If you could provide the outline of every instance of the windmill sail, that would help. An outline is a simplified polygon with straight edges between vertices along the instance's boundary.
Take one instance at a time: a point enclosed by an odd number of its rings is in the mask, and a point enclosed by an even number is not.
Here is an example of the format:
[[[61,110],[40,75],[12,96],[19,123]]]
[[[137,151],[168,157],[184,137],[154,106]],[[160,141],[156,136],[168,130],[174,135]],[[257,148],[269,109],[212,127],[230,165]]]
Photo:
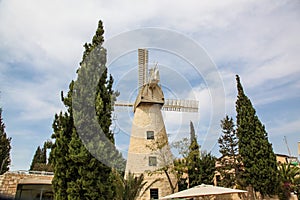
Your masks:
[[[148,77],[148,50],[146,49],[138,49],[138,87],[140,88],[147,83]]]
[[[199,102],[195,100],[189,100],[171,99],[166,99],[163,108],[162,106],[162,110],[169,111],[186,112],[198,112],[198,106]]]
[[[169,99],[165,99],[164,106],[163,104],[162,110],[165,111],[186,112],[198,112],[199,101],[193,100],[187,100]],[[127,102],[123,101],[119,101],[114,104],[114,106],[119,107],[133,107],[134,105],[134,103]]]
[[[159,72],[158,70],[157,63],[154,68],[152,68],[148,71],[148,50],[144,48],[140,48],[139,50],[138,48],[138,84],[139,90],[143,88],[144,85],[149,84],[157,84],[160,80]],[[195,100],[189,100],[169,99],[165,99],[164,102],[164,106],[163,104],[162,110],[166,111],[187,112],[198,112],[198,106],[199,102]],[[117,107],[133,107],[135,103],[120,101],[116,102],[115,102],[114,106]],[[148,73],[149,71],[149,76],[148,78]]]

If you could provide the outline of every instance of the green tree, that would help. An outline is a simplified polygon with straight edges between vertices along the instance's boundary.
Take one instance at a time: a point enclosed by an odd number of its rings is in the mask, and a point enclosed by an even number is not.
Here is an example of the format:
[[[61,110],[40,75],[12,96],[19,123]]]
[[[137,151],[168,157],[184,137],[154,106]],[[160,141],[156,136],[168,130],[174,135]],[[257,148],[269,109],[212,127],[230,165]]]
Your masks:
[[[203,183],[208,184],[212,184],[216,168],[215,167],[216,158],[209,153],[204,152],[200,153],[200,146],[197,141],[194,127],[192,122],[190,122],[190,140],[185,138],[172,144],[172,146],[176,148],[183,159],[176,159],[174,162],[175,169],[177,173],[178,182],[178,186],[180,190],[186,189],[187,185],[186,183],[186,179],[184,175],[187,174],[188,176],[188,186],[191,187],[202,184]]]
[[[30,168],[30,170],[35,170],[35,165],[38,163],[46,163],[41,160],[42,151],[39,145],[35,152]]]
[[[189,182],[189,186],[192,187],[201,184],[202,180],[201,177],[200,154],[200,147],[197,141],[197,140],[193,123],[190,121],[190,140],[189,152],[187,158],[187,163]]]
[[[205,184],[213,184],[213,181],[216,169],[215,165],[216,161],[216,157],[214,156],[210,153],[203,152],[201,153],[200,166],[200,171],[199,175],[200,177],[200,181],[198,182]]]
[[[188,174],[188,185],[190,188],[199,185],[203,183],[206,184],[212,184],[215,172],[215,166],[216,158],[209,153],[204,152],[200,153],[200,145],[198,144],[193,123],[190,121],[190,142],[187,138],[183,138],[182,140],[175,143],[173,145],[179,152],[183,157],[182,159],[175,160],[175,168],[179,174],[178,179],[178,186],[182,189],[186,189],[184,174]]]
[[[183,138],[183,139],[172,143],[171,146],[176,149],[181,157],[179,158],[175,158],[173,162],[174,162],[174,174],[176,174],[178,187],[178,191],[180,191],[184,190],[188,188],[188,178],[186,175],[188,174],[187,159],[189,153],[190,139],[186,138]]]
[[[297,194],[298,199],[300,199],[300,176],[299,174],[296,178],[295,176],[294,183],[294,190]],[[299,170],[299,165],[298,168]]]
[[[178,191],[180,191],[184,190],[188,188],[188,177],[186,176],[187,172],[186,163],[185,159],[175,159],[174,162],[174,170],[176,171],[177,179]]]
[[[164,173],[168,179],[170,187],[173,194],[178,186],[179,191],[186,189],[188,185],[191,187],[196,185],[201,184],[201,180],[200,169],[201,169],[200,162],[200,152],[199,147],[196,136],[194,127],[192,122],[190,122],[190,142],[186,137],[181,140],[173,143],[171,146],[177,149],[182,158],[177,159],[173,159],[173,155],[170,155],[170,150],[165,148],[168,147],[168,142],[166,138],[158,138],[154,141],[152,145],[147,145],[151,150],[158,152],[158,158],[163,165],[156,171],[160,171]],[[176,177],[176,182],[172,181],[172,177]],[[184,174],[188,174],[188,183],[187,178]]]
[[[280,183],[279,194],[280,199],[289,199],[291,192],[298,191],[300,186],[300,169],[298,166],[294,166],[290,163],[287,164],[283,163],[278,166],[278,175]]]
[[[241,157],[244,168],[242,175],[243,182],[248,186],[252,187],[255,191],[259,192],[263,195],[267,195],[274,194],[278,185],[277,174],[277,169],[276,158],[272,148],[272,145],[269,143],[267,133],[264,126],[258,118],[250,100],[244,93],[243,88],[240,82],[238,74],[236,77],[238,94],[236,103],[237,121],[237,135],[239,140],[238,144]]]
[[[45,142],[43,147],[41,148],[39,145],[36,151],[32,160],[31,167],[30,165],[30,170],[35,171],[53,171],[51,164],[48,162],[47,161],[47,149],[51,148],[51,142],[47,141],[48,142]]]
[[[238,139],[236,135],[235,125],[233,119],[226,115],[226,116],[221,122],[222,134],[218,140],[219,146],[219,151],[222,155],[220,159],[219,160],[220,166],[217,170],[220,172],[221,176],[221,180],[220,185],[226,187],[231,187],[239,185],[239,173],[242,169],[240,168],[242,167],[240,161],[239,157],[238,144]]]
[[[64,113],[60,112],[59,116],[56,113],[53,125],[54,133],[51,137],[55,139],[55,142],[51,150],[50,157],[50,161],[53,165],[54,175],[52,183],[55,195],[55,199],[58,200],[68,199],[68,195],[67,191],[68,187],[68,182],[74,181],[76,177],[73,176],[74,172],[73,173],[69,170],[73,163],[69,156],[69,144],[71,140],[72,132],[76,130],[73,125],[72,110],[71,108],[68,108],[68,111]],[[63,98],[65,105],[66,105],[68,99]],[[72,84],[70,84],[70,88],[72,88]]]
[[[2,118],[2,108],[0,108],[0,165],[0,175],[4,173],[9,170],[9,166],[11,161],[10,159],[11,141],[11,137],[8,137],[5,131],[5,125]]]
[[[105,157],[105,160],[116,161],[121,167],[125,166],[125,161],[115,149],[113,133],[110,128],[112,122],[111,115],[113,105],[113,101],[115,97],[112,88],[113,80],[112,76],[107,77],[106,58],[106,50],[102,47],[104,30],[101,21],[99,21],[97,30],[91,44],[84,44],[85,49],[80,67],[77,71],[77,80],[70,83],[68,93],[65,97],[62,92],[62,100],[67,109],[65,113],[56,114],[53,125],[54,133],[52,137],[55,141],[51,151],[51,160],[54,170],[53,186],[56,200],[65,199],[79,200],[84,199],[113,199],[116,189],[112,183],[112,168],[104,163],[99,161],[99,155]]]

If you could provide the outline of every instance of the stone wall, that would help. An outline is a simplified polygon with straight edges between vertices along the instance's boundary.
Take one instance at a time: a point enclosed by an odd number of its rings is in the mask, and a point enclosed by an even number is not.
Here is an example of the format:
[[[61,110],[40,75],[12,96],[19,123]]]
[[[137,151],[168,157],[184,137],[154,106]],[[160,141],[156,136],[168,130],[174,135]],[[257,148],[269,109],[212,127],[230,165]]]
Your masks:
[[[20,171],[22,172],[7,172],[4,174],[0,176],[0,196],[11,198],[14,198],[16,193],[18,183],[22,180],[29,178],[36,178],[40,180],[52,180],[53,176],[54,175],[46,175],[40,172],[37,174],[33,174],[28,172],[24,172]]]
[[[161,198],[170,194],[172,194],[172,190],[171,189],[170,184],[165,174],[162,171],[161,173],[157,172],[158,173],[153,173],[150,175],[146,173],[144,173],[144,181],[148,182],[147,183],[143,189],[142,192],[153,182],[157,179],[159,179],[159,181],[155,182],[149,189],[145,191],[145,193],[137,198],[137,200],[149,200],[150,198],[150,189],[158,189],[159,194],[159,198]],[[173,185],[176,185],[176,180],[175,176],[171,173],[169,175]],[[178,190],[178,188],[176,186],[175,192],[179,191]]]

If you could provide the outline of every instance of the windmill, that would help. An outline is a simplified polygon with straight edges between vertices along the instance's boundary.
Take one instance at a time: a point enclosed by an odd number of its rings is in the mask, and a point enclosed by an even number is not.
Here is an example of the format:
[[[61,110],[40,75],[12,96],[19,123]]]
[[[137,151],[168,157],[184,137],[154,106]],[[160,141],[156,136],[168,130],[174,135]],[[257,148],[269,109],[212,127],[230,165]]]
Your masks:
[[[198,112],[198,101],[194,100],[165,99],[161,86],[159,84],[160,78],[157,64],[152,68],[148,70],[148,49],[138,49],[138,84],[139,88],[137,97],[135,103],[121,102],[116,102],[114,106],[128,107],[126,106],[133,107],[134,114],[131,133],[126,166],[125,175],[130,172],[136,174],[145,174],[145,178],[148,183],[157,178],[160,178],[160,181],[151,186],[150,190],[145,193],[140,199],[157,199],[160,197],[170,194],[171,190],[169,186],[169,181],[165,175],[159,174],[148,176],[146,172],[152,172],[160,168],[165,164],[158,156],[158,152],[154,151],[148,147],[150,145],[157,139],[166,141],[166,145],[162,147],[166,155],[171,155],[170,147],[169,148],[167,135],[162,115],[161,110],[183,112]],[[175,177],[171,177],[172,181],[174,181]],[[171,156],[167,157],[171,160]]]
[[[198,106],[199,102],[195,100],[190,100],[170,99],[165,99],[163,105],[161,109],[164,111],[169,111],[190,112],[198,112]],[[148,50],[146,49],[138,49],[138,84],[139,90],[145,85],[147,84],[149,79],[148,74],[151,74],[153,69],[148,70]],[[118,107],[134,107],[134,103],[128,102],[116,102],[114,105]],[[157,69],[156,73],[158,72],[157,63],[155,67]],[[158,76],[158,83],[159,81],[159,74]]]

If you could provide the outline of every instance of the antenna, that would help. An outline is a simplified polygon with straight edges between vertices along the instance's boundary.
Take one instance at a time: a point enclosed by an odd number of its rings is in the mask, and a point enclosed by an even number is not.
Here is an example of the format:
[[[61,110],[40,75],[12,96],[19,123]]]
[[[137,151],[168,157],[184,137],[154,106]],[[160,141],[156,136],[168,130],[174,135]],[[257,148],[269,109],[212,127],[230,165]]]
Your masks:
[[[289,156],[291,156],[291,152],[287,142],[286,136],[284,136],[284,140],[286,144],[288,150]]]
[[[148,77],[148,50],[146,49],[138,49],[138,87],[140,88],[145,84],[147,83]]]

